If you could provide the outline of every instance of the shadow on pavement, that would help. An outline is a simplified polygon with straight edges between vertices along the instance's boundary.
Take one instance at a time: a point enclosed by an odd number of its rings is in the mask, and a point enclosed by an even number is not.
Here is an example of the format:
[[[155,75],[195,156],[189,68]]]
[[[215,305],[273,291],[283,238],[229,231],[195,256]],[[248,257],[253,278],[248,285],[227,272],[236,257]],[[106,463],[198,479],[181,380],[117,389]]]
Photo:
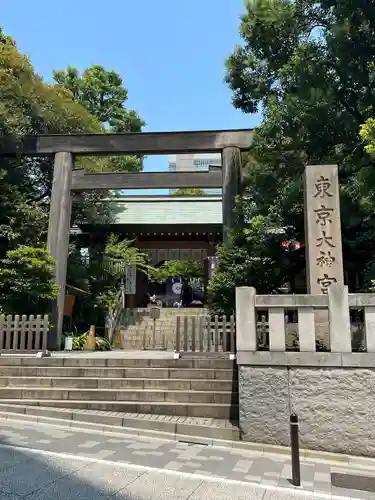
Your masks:
[[[101,500],[109,498],[113,500],[140,500],[139,495],[135,496],[126,492],[126,486],[142,475],[139,471],[95,463],[32,453],[26,450],[7,448],[8,441],[0,436],[0,500],[19,500],[25,497],[29,500]]]

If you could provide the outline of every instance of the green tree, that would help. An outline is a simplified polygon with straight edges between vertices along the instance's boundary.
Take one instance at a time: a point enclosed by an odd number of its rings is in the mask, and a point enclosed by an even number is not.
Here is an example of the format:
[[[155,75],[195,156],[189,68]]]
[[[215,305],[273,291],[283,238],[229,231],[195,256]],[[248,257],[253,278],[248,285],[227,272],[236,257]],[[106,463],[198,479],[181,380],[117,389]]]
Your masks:
[[[174,196],[204,196],[206,193],[204,189],[200,188],[180,188],[175,190],[172,194]]]
[[[115,131],[123,131],[127,125],[129,130],[138,130],[141,124],[133,112],[120,109],[121,93],[119,88],[117,108],[112,115],[110,124],[103,122],[103,116],[94,105],[95,98],[93,94],[92,108],[74,99],[70,89],[61,84],[47,84],[35,72],[29,59],[18,51],[15,41],[4,34],[0,27],[0,151],[8,145],[19,147],[24,136],[45,133],[102,133],[110,127]],[[3,157],[0,166],[0,259],[6,256],[7,251],[17,249],[20,243],[38,247],[46,246],[46,239],[53,170],[53,160],[49,158],[41,158]],[[107,200],[112,195],[107,191],[83,194],[83,203],[73,205],[72,224],[85,222],[105,224],[111,222],[115,214]],[[71,244],[68,273],[68,283],[72,285],[78,282],[87,290],[91,289],[92,282],[96,283],[96,296],[104,286],[100,281],[101,266],[97,265],[87,269],[81,255],[79,246]],[[115,161],[111,162],[105,158],[86,157],[77,159],[77,167],[92,171],[111,171],[119,169]],[[80,300],[86,304],[83,308],[86,320],[89,321],[92,304],[89,298]],[[139,159],[128,158],[125,167],[129,169],[139,168]],[[99,256],[102,249],[92,244],[90,251],[95,261],[100,262]],[[103,96],[104,101],[108,98]]]
[[[147,272],[151,268],[148,264],[148,256],[133,245],[133,241],[125,239],[121,239],[117,236],[113,234],[110,234],[107,241],[104,251],[104,262],[108,273],[110,273],[116,280],[123,276],[123,272],[124,266],[134,265],[141,271]]]
[[[54,266],[54,262],[44,248],[38,248],[25,246],[21,246],[16,249],[8,251],[6,257],[0,262],[0,308],[6,314],[44,314],[48,313],[50,309],[51,301],[57,297],[58,290],[58,286],[53,284]]]
[[[375,119],[373,118],[369,118],[362,126],[360,132],[360,134],[362,138],[366,143],[365,149],[370,155],[375,157]]]
[[[375,120],[373,116],[375,111],[371,105],[370,110],[372,112],[372,116],[367,119],[365,123],[361,127],[360,132],[360,136],[365,143],[365,149],[369,155],[373,158],[375,158]],[[375,62],[371,62],[369,65],[369,71],[370,69],[369,78],[373,83],[375,80]]]
[[[202,280],[204,276],[204,272],[203,263],[199,261],[191,261],[169,260],[171,261],[166,261],[160,266],[149,271],[149,280],[155,282],[157,281],[162,282],[169,278],[178,277],[184,277],[190,279],[196,278],[197,279]]]
[[[88,322],[99,326],[103,324],[104,317],[108,312],[112,312],[117,305],[121,285],[125,276],[125,266],[134,264],[139,271],[147,273],[153,269],[148,263],[148,256],[140,251],[131,240],[121,239],[117,235],[110,234],[106,242],[101,245],[93,244],[87,249],[87,253],[83,255],[78,247],[72,244],[70,252],[70,266],[68,270],[69,283],[90,293],[76,307],[75,318],[80,322],[79,318],[86,318],[81,328],[85,329]]]
[[[306,164],[335,163],[339,165],[344,262],[347,269],[355,267],[360,287],[364,285],[375,250],[374,200],[375,162],[365,150],[359,134],[360,126],[373,116],[375,100],[375,81],[371,67],[375,57],[375,21],[372,2],[330,1],[254,0],[246,2],[246,11],[240,22],[241,44],[228,59],[226,79],[233,93],[233,105],[247,114],[263,110],[262,125],[256,130],[246,167],[247,183],[243,200],[247,223],[244,227],[239,226],[231,236],[230,249],[241,245],[254,217],[261,216],[269,229],[285,228],[285,240],[304,241],[303,192],[302,174]],[[304,251],[290,252],[281,273],[291,282],[304,267]],[[257,257],[258,247],[250,246],[241,260]],[[276,277],[265,289],[278,287],[280,280]],[[284,250],[279,246],[276,261],[281,263]],[[226,264],[226,270],[235,269],[234,260]],[[270,234],[263,231],[263,248]],[[356,282],[351,279],[348,286],[353,290]],[[268,260],[263,269],[267,276]],[[275,231],[271,239],[277,239]]]
[[[282,247],[282,242],[289,239],[293,241],[292,235],[287,233],[275,230],[274,223],[271,217],[265,217],[261,215],[255,215],[249,225],[245,228],[238,227],[236,231],[231,234],[227,243],[219,247],[217,255],[217,267],[208,288],[208,298],[210,309],[217,315],[232,315],[235,309],[235,287],[240,286],[254,286],[259,293],[277,293],[290,282],[292,273],[296,273],[294,266],[298,265],[294,254],[300,252],[292,246],[286,249]]]
[[[29,60],[17,50],[16,44],[10,37],[6,36],[0,28],[0,150],[7,145],[18,146],[25,135],[44,133],[101,132],[103,127],[84,107],[74,101],[66,89],[45,83],[35,72]],[[0,171],[0,258],[4,256],[7,250],[13,248],[21,242],[36,245],[45,242],[53,169],[52,158],[5,158],[1,160]],[[101,169],[100,159],[95,169]],[[82,160],[82,166],[86,166],[86,160]],[[92,160],[89,167],[94,169]]]
[[[123,85],[122,78],[114,71],[109,71],[98,65],[94,65],[88,68],[81,74],[77,68],[70,66],[64,71],[54,71],[54,80],[61,86],[69,91],[75,101],[81,104],[88,110],[91,115],[96,117],[106,131],[111,133],[134,132],[140,132],[145,123],[134,110],[129,110],[125,108],[125,104],[128,98],[128,91]],[[142,163],[140,157],[110,157],[105,160],[111,165],[110,169],[114,171],[137,171],[141,169]]]

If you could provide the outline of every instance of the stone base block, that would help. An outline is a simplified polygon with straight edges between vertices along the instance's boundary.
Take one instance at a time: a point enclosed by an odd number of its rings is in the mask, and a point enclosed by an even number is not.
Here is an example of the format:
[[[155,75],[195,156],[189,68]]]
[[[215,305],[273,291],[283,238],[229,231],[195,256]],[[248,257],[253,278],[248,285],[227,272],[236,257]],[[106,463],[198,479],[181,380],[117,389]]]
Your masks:
[[[298,414],[300,425],[300,444],[302,448],[323,451],[375,457],[375,368],[319,367],[247,366],[241,365],[239,369],[239,415],[241,431],[245,440],[277,445],[289,445],[289,416],[292,410]]]

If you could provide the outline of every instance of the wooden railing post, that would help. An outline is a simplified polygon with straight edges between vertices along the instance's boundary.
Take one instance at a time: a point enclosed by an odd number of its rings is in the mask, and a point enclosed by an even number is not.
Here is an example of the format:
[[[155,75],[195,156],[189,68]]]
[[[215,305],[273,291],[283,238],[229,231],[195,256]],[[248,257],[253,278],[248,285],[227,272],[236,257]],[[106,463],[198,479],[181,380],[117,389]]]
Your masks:
[[[175,346],[175,352],[179,353],[181,348],[181,318],[180,316],[176,316],[176,327]]]

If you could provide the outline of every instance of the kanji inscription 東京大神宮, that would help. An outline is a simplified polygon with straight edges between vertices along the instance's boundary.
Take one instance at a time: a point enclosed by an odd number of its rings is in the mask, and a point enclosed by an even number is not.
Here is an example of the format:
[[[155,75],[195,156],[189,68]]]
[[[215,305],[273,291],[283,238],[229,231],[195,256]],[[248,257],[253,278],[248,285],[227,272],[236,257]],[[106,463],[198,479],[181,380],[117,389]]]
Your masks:
[[[325,165],[323,166],[307,166],[305,172],[305,204],[307,263],[308,291],[313,294],[328,293],[328,289],[332,283],[343,283],[342,247],[341,238],[340,210],[338,176],[337,165]]]

